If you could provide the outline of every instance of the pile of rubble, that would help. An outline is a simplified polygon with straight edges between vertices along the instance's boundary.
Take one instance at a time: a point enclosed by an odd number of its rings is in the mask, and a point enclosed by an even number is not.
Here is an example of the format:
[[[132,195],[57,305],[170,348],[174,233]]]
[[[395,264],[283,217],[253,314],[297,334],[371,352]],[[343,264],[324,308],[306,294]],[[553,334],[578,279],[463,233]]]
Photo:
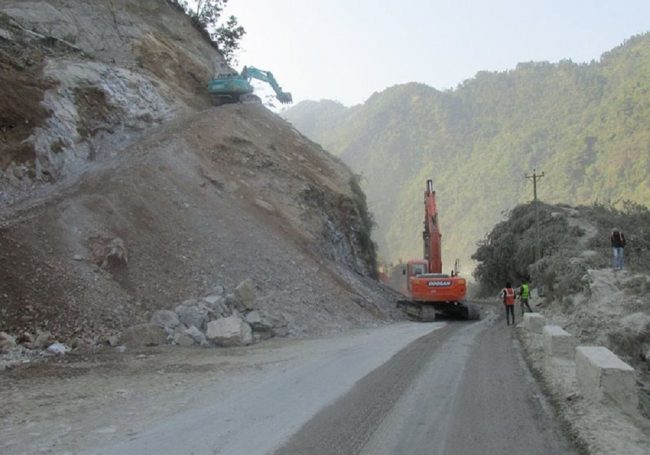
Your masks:
[[[62,355],[74,349],[91,347],[95,349],[108,345],[122,352],[129,348],[169,344],[184,346],[218,346],[225,347],[250,345],[269,338],[288,336],[289,332],[287,321],[282,317],[272,317],[255,307],[255,289],[252,279],[246,279],[235,288],[233,293],[226,293],[222,286],[216,286],[209,294],[197,299],[190,299],[183,302],[173,310],[158,310],[153,314],[149,323],[138,324],[130,327],[120,334],[115,334],[89,347],[79,340],[72,341],[72,348],[58,341],[50,332],[40,331],[34,336],[27,332],[19,336],[14,336],[0,331],[0,370],[19,364],[27,363],[57,355]]]
[[[13,366],[21,364],[29,363],[57,355],[62,355],[71,350],[70,347],[56,341],[52,336],[50,332],[38,332],[36,336],[26,332],[16,337],[4,332],[0,332],[0,371]]]
[[[249,345],[276,336],[285,336],[289,334],[287,323],[283,318],[273,318],[255,308],[255,290],[251,278],[240,283],[231,294],[225,294],[224,287],[216,286],[211,293],[199,299],[190,299],[183,302],[173,310],[158,310],[153,314],[150,322],[133,326],[125,330],[121,336],[110,339],[109,343],[116,346],[148,346],[166,344],[185,346],[207,346],[211,345],[224,347]]]

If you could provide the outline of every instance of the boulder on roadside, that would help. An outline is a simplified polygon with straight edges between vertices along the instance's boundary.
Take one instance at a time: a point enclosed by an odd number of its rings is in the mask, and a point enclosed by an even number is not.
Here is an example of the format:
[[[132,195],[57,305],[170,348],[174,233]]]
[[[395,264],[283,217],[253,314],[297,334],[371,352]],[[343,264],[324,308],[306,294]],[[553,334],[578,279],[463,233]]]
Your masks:
[[[223,296],[214,294],[204,297],[201,302],[206,306],[211,313],[217,316],[224,316],[228,315],[229,311],[227,307],[225,298]]]
[[[287,337],[289,334],[289,330],[287,326],[279,326],[277,327],[273,327],[271,331],[272,335],[275,337],[280,337],[278,338]]]
[[[185,330],[185,334],[191,337],[194,341],[196,343],[200,345],[204,345],[208,344],[207,339],[204,333],[200,331],[197,327],[193,326],[192,326]]]
[[[250,310],[254,309],[255,294],[255,290],[252,279],[248,278],[240,283],[235,289],[234,293],[235,299],[235,303],[238,309],[242,311]]]
[[[185,347],[187,347],[191,346],[195,344],[195,340],[189,335],[184,333],[178,333],[174,335],[173,340],[175,344]]]
[[[120,338],[119,335],[114,334],[114,335],[109,336],[106,338],[106,342],[109,346],[114,347],[118,346]]]
[[[252,311],[245,315],[245,319],[247,323],[249,323],[252,327],[254,329],[257,327],[261,327],[263,323],[262,318],[262,317],[259,311],[255,310],[256,311]]]
[[[166,344],[167,336],[164,329],[163,329],[157,325],[150,323],[146,323],[128,327],[122,334],[120,340],[121,344],[125,345],[131,348],[135,347],[154,346]]]
[[[194,326],[200,329],[204,327],[207,322],[207,311],[203,310],[196,306],[187,306],[181,305],[176,308],[175,311],[178,316],[179,321],[183,324],[189,327]]]
[[[36,338],[31,345],[31,349],[45,349],[51,344],[55,341],[52,337],[51,333],[47,331],[38,331]]]
[[[14,337],[13,337],[5,332],[0,332],[0,353],[7,353],[16,347],[16,343]]]
[[[251,344],[253,340],[252,335],[252,330],[249,324],[236,316],[229,316],[231,317],[222,318],[209,322],[207,326],[207,338],[217,345],[226,347],[231,346],[241,346]]]
[[[179,325],[180,321],[178,315],[174,311],[166,310],[159,310],[153,313],[151,318],[150,323],[159,327],[165,329],[165,328],[172,329]]]

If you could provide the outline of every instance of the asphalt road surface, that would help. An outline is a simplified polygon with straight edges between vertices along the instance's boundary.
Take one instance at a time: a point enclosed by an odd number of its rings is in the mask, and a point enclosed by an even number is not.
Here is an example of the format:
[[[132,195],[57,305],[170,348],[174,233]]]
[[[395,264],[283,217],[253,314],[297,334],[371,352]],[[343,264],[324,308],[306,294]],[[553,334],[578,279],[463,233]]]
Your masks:
[[[316,415],[282,447],[275,452],[279,455],[312,453],[329,454],[566,454],[572,451],[528,371],[513,341],[510,330],[501,319],[495,323],[453,323],[415,341],[402,350],[389,361],[359,381],[352,390]]]
[[[569,454],[573,452],[526,367],[512,332],[503,319],[476,322],[406,323],[339,337],[308,342],[291,361],[252,380],[248,380],[230,394],[206,401],[204,407],[179,413],[157,424],[147,431],[89,452],[95,454],[301,454]]]

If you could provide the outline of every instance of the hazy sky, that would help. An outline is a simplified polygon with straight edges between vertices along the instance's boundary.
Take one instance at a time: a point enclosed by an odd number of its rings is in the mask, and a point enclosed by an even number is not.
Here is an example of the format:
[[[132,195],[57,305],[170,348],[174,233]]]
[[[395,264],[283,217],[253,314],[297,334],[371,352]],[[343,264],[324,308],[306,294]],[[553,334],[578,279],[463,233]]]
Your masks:
[[[502,70],[514,68],[519,61],[555,61],[568,58],[576,62],[588,62],[635,34],[650,31],[650,0],[547,0],[543,1],[509,0],[400,0],[231,0],[226,13],[236,15],[247,31],[239,57],[238,69],[247,64],[272,71],[284,89],[293,93],[294,101],[329,98],[351,105],[363,102],[373,93],[392,85],[413,81],[423,82],[438,89],[452,88],[482,70]]]

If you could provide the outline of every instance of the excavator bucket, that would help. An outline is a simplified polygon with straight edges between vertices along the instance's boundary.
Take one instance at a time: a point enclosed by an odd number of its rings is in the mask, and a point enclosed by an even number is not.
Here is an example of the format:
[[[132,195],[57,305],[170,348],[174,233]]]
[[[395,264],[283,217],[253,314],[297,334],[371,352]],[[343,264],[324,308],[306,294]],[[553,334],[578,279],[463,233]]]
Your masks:
[[[281,103],[285,104],[289,104],[293,102],[291,93],[285,92],[281,92],[277,94],[277,98]]]

